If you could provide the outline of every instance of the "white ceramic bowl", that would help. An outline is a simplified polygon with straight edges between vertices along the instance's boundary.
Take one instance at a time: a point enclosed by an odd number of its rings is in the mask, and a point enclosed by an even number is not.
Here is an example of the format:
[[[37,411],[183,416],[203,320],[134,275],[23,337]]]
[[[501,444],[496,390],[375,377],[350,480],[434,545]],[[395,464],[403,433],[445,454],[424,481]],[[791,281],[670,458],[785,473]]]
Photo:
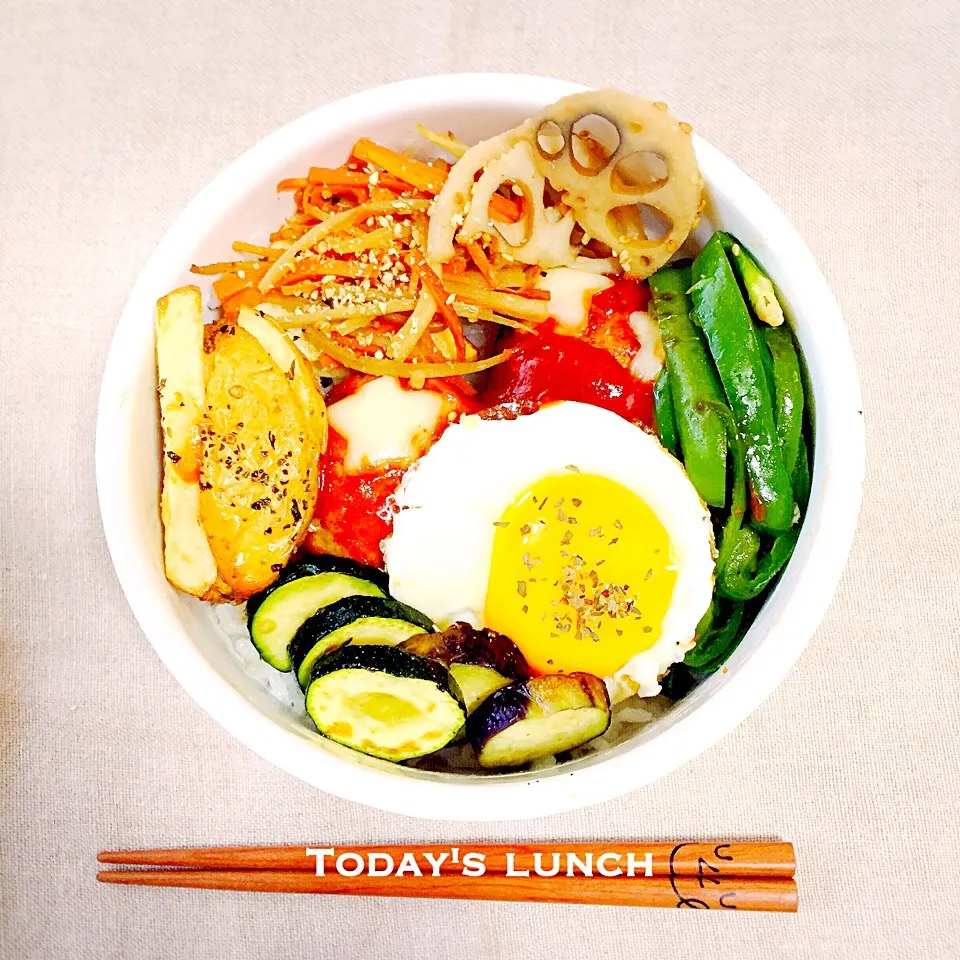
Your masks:
[[[340,164],[357,138],[368,136],[399,148],[414,142],[417,122],[475,141],[509,128],[546,104],[581,88],[560,80],[508,75],[456,75],[417,79],[381,87],[325,106],[273,133],[229,166],[190,204],[164,238],[134,287],[117,329],[105,368],[98,416],[96,466],[103,525],[120,582],[139,623],[164,663],[199,704],[238,739],[278,766],[331,794],[387,810],[430,819],[493,820],[529,818],[576,808],[621,795],[671,771],[733,729],[774,689],[797,659],[825,613],[848,555],[859,509],[864,465],[864,438],[858,378],[842,317],[824,278],[800,237],[774,203],[726,157],[698,138],[696,148],[708,192],[710,224],[730,230],[756,253],[784,295],[801,345],[815,397],[815,451],[812,495],[794,558],[728,665],[633,739],[607,752],[544,771],[485,777],[424,772],[373,760],[322,739],[266,674],[250,675],[251,644],[226,638],[211,608],[173,590],[163,577],[158,497],[159,478],[154,333],[155,300],[171,289],[192,281],[189,264],[221,260],[235,238],[260,239],[289,209],[289,195],[278,198],[273,187],[283,177],[300,175],[311,163]]]

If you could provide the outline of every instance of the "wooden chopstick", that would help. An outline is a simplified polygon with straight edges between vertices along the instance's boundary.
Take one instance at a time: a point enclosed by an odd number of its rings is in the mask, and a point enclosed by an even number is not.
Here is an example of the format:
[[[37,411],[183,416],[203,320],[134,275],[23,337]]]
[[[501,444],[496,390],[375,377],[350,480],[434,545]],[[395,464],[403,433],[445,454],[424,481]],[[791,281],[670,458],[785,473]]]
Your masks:
[[[631,880],[590,877],[513,877],[486,875],[477,877],[447,876],[423,878],[404,876],[379,877],[364,875],[345,877],[335,873],[322,876],[293,870],[113,870],[100,872],[97,879],[105,883],[224,890],[444,899],[509,901],[647,907],[675,907],[782,912],[797,911],[797,888],[794,879],[740,878],[709,879],[704,883],[695,877],[651,878]]]
[[[534,872],[537,864],[544,873],[551,870],[558,855],[561,874],[566,872],[568,855],[595,864],[601,855],[611,854],[604,863],[605,869],[621,868],[626,874],[630,855],[638,866],[634,872],[636,877],[706,876],[787,879],[794,877],[796,864],[793,844],[781,842],[685,843],[597,843],[538,844],[487,844],[383,846],[337,846],[326,860],[326,871],[333,872],[334,859],[344,853],[355,853],[367,863],[370,854],[379,855],[378,866],[383,869],[385,855],[398,865],[405,854],[413,854],[427,876],[435,872],[443,876],[461,875],[464,855],[471,853],[483,854],[486,875],[506,875],[509,862],[513,873]],[[97,856],[100,863],[226,870],[271,870],[315,873],[317,855],[307,855],[305,846],[287,847],[239,847],[104,851]],[[652,855],[648,874],[645,860],[647,853]],[[583,872],[574,864],[573,872]],[[431,867],[443,857],[438,867]]]

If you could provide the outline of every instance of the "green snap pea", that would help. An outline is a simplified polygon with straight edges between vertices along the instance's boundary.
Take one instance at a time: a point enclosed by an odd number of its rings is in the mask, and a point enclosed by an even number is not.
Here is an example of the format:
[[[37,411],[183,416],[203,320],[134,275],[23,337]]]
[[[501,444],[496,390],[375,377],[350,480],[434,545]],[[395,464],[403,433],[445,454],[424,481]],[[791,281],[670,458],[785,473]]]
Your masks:
[[[661,690],[664,695],[674,701],[682,699],[691,690],[695,683],[695,679],[692,672],[682,661],[672,665],[661,683]]]
[[[719,577],[726,565],[738,536],[741,525],[746,513],[747,500],[745,462],[745,445],[740,437],[732,415],[725,405],[719,405],[716,410],[723,420],[727,430],[728,445],[732,462],[733,476],[730,512],[722,528],[715,567],[715,576]]]
[[[662,444],[671,453],[675,456],[680,456],[680,449],[671,388],[668,371],[665,366],[656,380],[653,393],[654,399],[654,411],[657,431]]]
[[[698,639],[696,646],[685,655],[683,663],[696,673],[709,673],[719,668],[732,652],[742,635],[740,631],[744,613],[744,603],[733,603],[726,617],[718,622],[716,616],[710,629]]]
[[[791,332],[787,326],[765,328],[762,335],[771,356],[774,388],[775,414],[777,430],[781,442],[785,467],[792,474],[796,465],[803,421],[804,395],[799,360]]]
[[[663,268],[649,279],[652,294],[651,313],[659,326],[666,356],[666,364],[680,448],[686,471],[697,492],[706,503],[716,507],[726,503],[726,476],[727,434],[723,421],[716,411],[717,406],[724,406],[723,394],[702,334],[691,319],[690,304],[686,292],[690,285],[690,268]]]
[[[776,429],[773,404],[762,368],[762,359],[751,318],[719,236],[714,234],[693,265],[691,292],[698,320],[703,330],[739,431],[746,444],[746,466],[750,484],[751,513],[756,524],[771,532],[788,531],[794,522],[794,504],[790,475],[786,468]]]
[[[794,550],[800,531],[795,528],[777,536],[768,552],[757,561],[761,545],[759,536],[753,528],[748,526],[742,528],[732,549],[726,566],[717,579],[716,590],[718,594],[732,600],[744,601],[756,598],[763,592],[788,561]]]
[[[729,234],[720,232],[720,241],[724,249],[730,256],[733,267],[741,282],[756,316],[764,323],[772,327],[783,325],[785,317],[772,282],[761,266],[745,247]]]
[[[761,364],[767,385],[768,392],[771,398],[775,397],[776,386],[774,379],[774,369],[773,358],[769,346],[759,330],[754,326],[754,332],[757,343],[757,347],[761,360]]]
[[[811,479],[809,459],[809,453],[806,441],[802,433],[799,439],[799,449],[792,477],[792,482],[795,498],[802,509],[806,508],[809,498],[811,486]]]

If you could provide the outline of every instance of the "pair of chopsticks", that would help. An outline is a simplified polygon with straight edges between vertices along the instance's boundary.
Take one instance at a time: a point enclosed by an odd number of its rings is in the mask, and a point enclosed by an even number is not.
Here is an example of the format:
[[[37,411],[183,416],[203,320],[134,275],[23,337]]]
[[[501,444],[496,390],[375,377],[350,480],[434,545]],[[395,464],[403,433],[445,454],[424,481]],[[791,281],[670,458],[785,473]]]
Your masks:
[[[100,852],[100,863],[164,869],[99,871],[97,879],[103,883],[244,891],[585,904],[601,905],[793,912],[798,908],[793,844],[777,842],[593,843],[518,845],[490,844],[383,846],[198,848]]]

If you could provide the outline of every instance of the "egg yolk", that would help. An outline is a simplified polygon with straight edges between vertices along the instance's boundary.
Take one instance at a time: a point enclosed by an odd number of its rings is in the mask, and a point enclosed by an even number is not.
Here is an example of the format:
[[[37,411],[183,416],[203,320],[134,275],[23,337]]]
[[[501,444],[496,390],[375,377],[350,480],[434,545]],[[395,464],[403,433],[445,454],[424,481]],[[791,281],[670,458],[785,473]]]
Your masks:
[[[486,626],[513,638],[536,673],[583,671],[609,678],[635,656],[656,644],[677,577],[668,534],[653,510],[635,492],[605,477],[576,473],[571,466],[565,474],[543,478],[518,496],[497,521],[484,614]]]

